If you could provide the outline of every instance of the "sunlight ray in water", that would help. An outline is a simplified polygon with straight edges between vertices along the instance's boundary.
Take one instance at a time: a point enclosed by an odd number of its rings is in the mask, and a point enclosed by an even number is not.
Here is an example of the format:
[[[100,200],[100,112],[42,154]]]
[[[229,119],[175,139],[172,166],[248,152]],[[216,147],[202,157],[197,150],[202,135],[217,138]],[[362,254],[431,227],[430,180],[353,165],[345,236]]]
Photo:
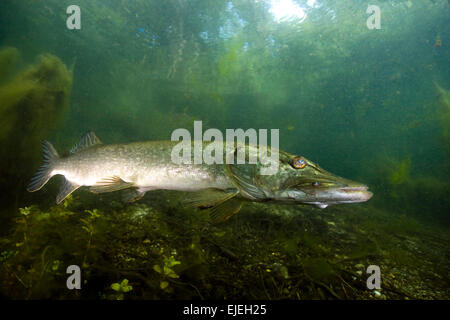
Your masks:
[[[306,12],[297,4],[292,0],[271,0],[270,5],[270,11],[273,15],[275,20],[278,22],[293,20],[297,20],[301,22],[305,20],[307,16]]]

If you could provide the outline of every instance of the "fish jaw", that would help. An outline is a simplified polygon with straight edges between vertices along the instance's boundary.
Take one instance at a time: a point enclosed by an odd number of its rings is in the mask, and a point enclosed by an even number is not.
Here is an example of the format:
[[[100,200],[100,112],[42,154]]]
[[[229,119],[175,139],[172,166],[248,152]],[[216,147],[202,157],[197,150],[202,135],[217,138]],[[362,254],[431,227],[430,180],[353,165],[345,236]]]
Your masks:
[[[344,187],[336,190],[335,192],[336,196],[334,196],[338,199],[338,203],[354,203],[365,202],[369,200],[373,195],[373,193],[369,191],[368,192],[368,187],[364,185],[363,185],[359,187]]]
[[[368,201],[373,196],[372,192],[368,191],[368,187],[362,184],[353,183],[352,185],[340,186],[341,187],[320,188],[313,190],[306,190],[292,189],[283,191],[274,197],[276,202],[277,201],[288,203],[316,205],[318,207],[323,209],[330,205],[354,203],[360,203]]]
[[[311,204],[316,205],[321,208],[325,208],[329,205],[341,204],[356,203],[360,203],[368,201],[373,195],[373,193],[369,191],[367,186],[362,185],[358,187],[350,187],[334,188],[322,193],[318,192],[316,196],[317,200],[309,202],[304,202],[307,204]]]

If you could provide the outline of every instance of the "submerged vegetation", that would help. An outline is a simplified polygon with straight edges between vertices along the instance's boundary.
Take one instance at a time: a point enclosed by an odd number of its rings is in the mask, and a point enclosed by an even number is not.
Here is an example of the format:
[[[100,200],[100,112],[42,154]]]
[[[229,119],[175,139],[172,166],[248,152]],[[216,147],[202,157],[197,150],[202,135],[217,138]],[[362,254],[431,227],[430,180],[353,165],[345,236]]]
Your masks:
[[[29,148],[37,149],[35,145],[53,130],[61,121],[61,117],[68,106],[72,82],[72,74],[60,59],[50,54],[43,54],[38,57],[36,63],[27,67],[8,81],[8,76],[15,67],[15,62],[18,58],[18,50],[14,48],[7,48],[0,51],[0,72],[3,82],[0,88],[0,98],[2,102],[0,112],[1,123],[0,140],[3,146],[10,142],[16,147],[25,148],[20,146],[27,143],[27,150],[32,155],[38,152],[30,152]],[[27,141],[19,141],[25,137]],[[16,134],[20,128],[21,134]],[[17,160],[17,154],[14,159]]]
[[[0,244],[1,260],[1,293],[11,298],[30,299],[42,298],[163,299],[234,299],[239,298],[256,299],[440,299],[448,297],[448,262],[445,249],[449,237],[436,234],[435,229],[425,228],[416,220],[405,215],[394,217],[374,209],[336,207],[326,212],[309,207],[267,207],[263,205],[253,205],[223,224],[211,225],[197,212],[179,209],[178,196],[171,192],[160,192],[149,201],[127,206],[111,201],[115,196],[105,197],[99,202],[89,203],[100,208],[85,211],[86,204],[72,196],[61,206],[53,206],[43,211],[36,206],[21,208],[15,216],[15,224],[7,238],[3,238]],[[364,287],[367,277],[366,268],[373,263],[382,267],[382,289],[375,292]],[[82,290],[68,290],[65,286],[67,276],[65,268],[73,264],[81,266]]]
[[[62,122],[69,105],[69,98],[72,86],[72,73],[58,57],[50,54],[40,54],[37,58],[35,63],[19,68],[19,51],[15,48],[5,48],[0,51],[0,144],[3,151],[1,161],[2,171],[0,177],[0,186],[2,207],[1,211],[3,216],[12,210],[17,210],[18,201],[23,198],[26,176],[32,174],[33,170],[28,164],[40,163],[41,143],[49,134],[54,129]]]
[[[438,101],[434,104],[436,104],[436,112],[441,126],[442,132],[443,143],[446,148],[447,155],[450,156],[450,91],[444,89],[436,83],[435,84],[436,88],[438,92]]]

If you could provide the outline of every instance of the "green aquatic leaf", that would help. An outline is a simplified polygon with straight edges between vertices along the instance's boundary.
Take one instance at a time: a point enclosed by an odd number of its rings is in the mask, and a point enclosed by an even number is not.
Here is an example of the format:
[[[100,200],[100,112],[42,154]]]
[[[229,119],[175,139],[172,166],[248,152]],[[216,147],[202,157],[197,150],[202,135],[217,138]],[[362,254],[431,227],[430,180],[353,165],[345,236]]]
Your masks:
[[[179,276],[171,269],[167,267],[164,267],[164,274],[169,277],[172,278],[179,278]]]
[[[160,288],[164,290],[164,289],[168,287],[169,283],[166,281],[161,281],[160,286]]]
[[[169,267],[169,268],[179,264],[181,264],[181,262],[176,260],[175,259],[172,255],[170,258],[164,258],[165,262],[165,266]]]
[[[52,264],[52,271],[56,271],[58,270],[61,263],[61,261],[59,260],[54,260]]]
[[[113,289],[113,290],[118,292],[119,290],[120,292],[121,287],[119,283],[115,283],[111,284],[111,289]]]
[[[25,216],[29,215],[31,213],[30,208],[31,207],[26,207],[22,208],[19,208],[20,213]]]
[[[134,288],[130,285],[128,285],[129,281],[128,279],[123,279],[121,283],[114,283],[110,286],[114,291],[124,293],[131,291]],[[123,296],[122,294],[122,298],[123,300]],[[117,297],[120,298],[120,296]]]
[[[154,271],[156,271],[158,273],[162,273],[161,267],[158,265],[154,265],[153,267]]]
[[[134,288],[130,285],[127,284],[129,283],[128,279],[124,279],[121,283],[121,291],[125,293],[130,291]]]

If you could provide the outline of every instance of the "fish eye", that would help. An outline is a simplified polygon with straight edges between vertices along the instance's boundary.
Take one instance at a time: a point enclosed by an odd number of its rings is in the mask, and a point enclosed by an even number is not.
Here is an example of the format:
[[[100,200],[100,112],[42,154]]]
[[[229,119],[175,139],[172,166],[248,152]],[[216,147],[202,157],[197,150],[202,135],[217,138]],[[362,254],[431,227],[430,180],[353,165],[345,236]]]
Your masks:
[[[292,166],[297,169],[301,169],[305,168],[307,164],[304,158],[300,156],[293,158],[293,159],[291,163]]]
[[[320,186],[320,183],[316,181],[312,183],[312,186],[316,187]]]

